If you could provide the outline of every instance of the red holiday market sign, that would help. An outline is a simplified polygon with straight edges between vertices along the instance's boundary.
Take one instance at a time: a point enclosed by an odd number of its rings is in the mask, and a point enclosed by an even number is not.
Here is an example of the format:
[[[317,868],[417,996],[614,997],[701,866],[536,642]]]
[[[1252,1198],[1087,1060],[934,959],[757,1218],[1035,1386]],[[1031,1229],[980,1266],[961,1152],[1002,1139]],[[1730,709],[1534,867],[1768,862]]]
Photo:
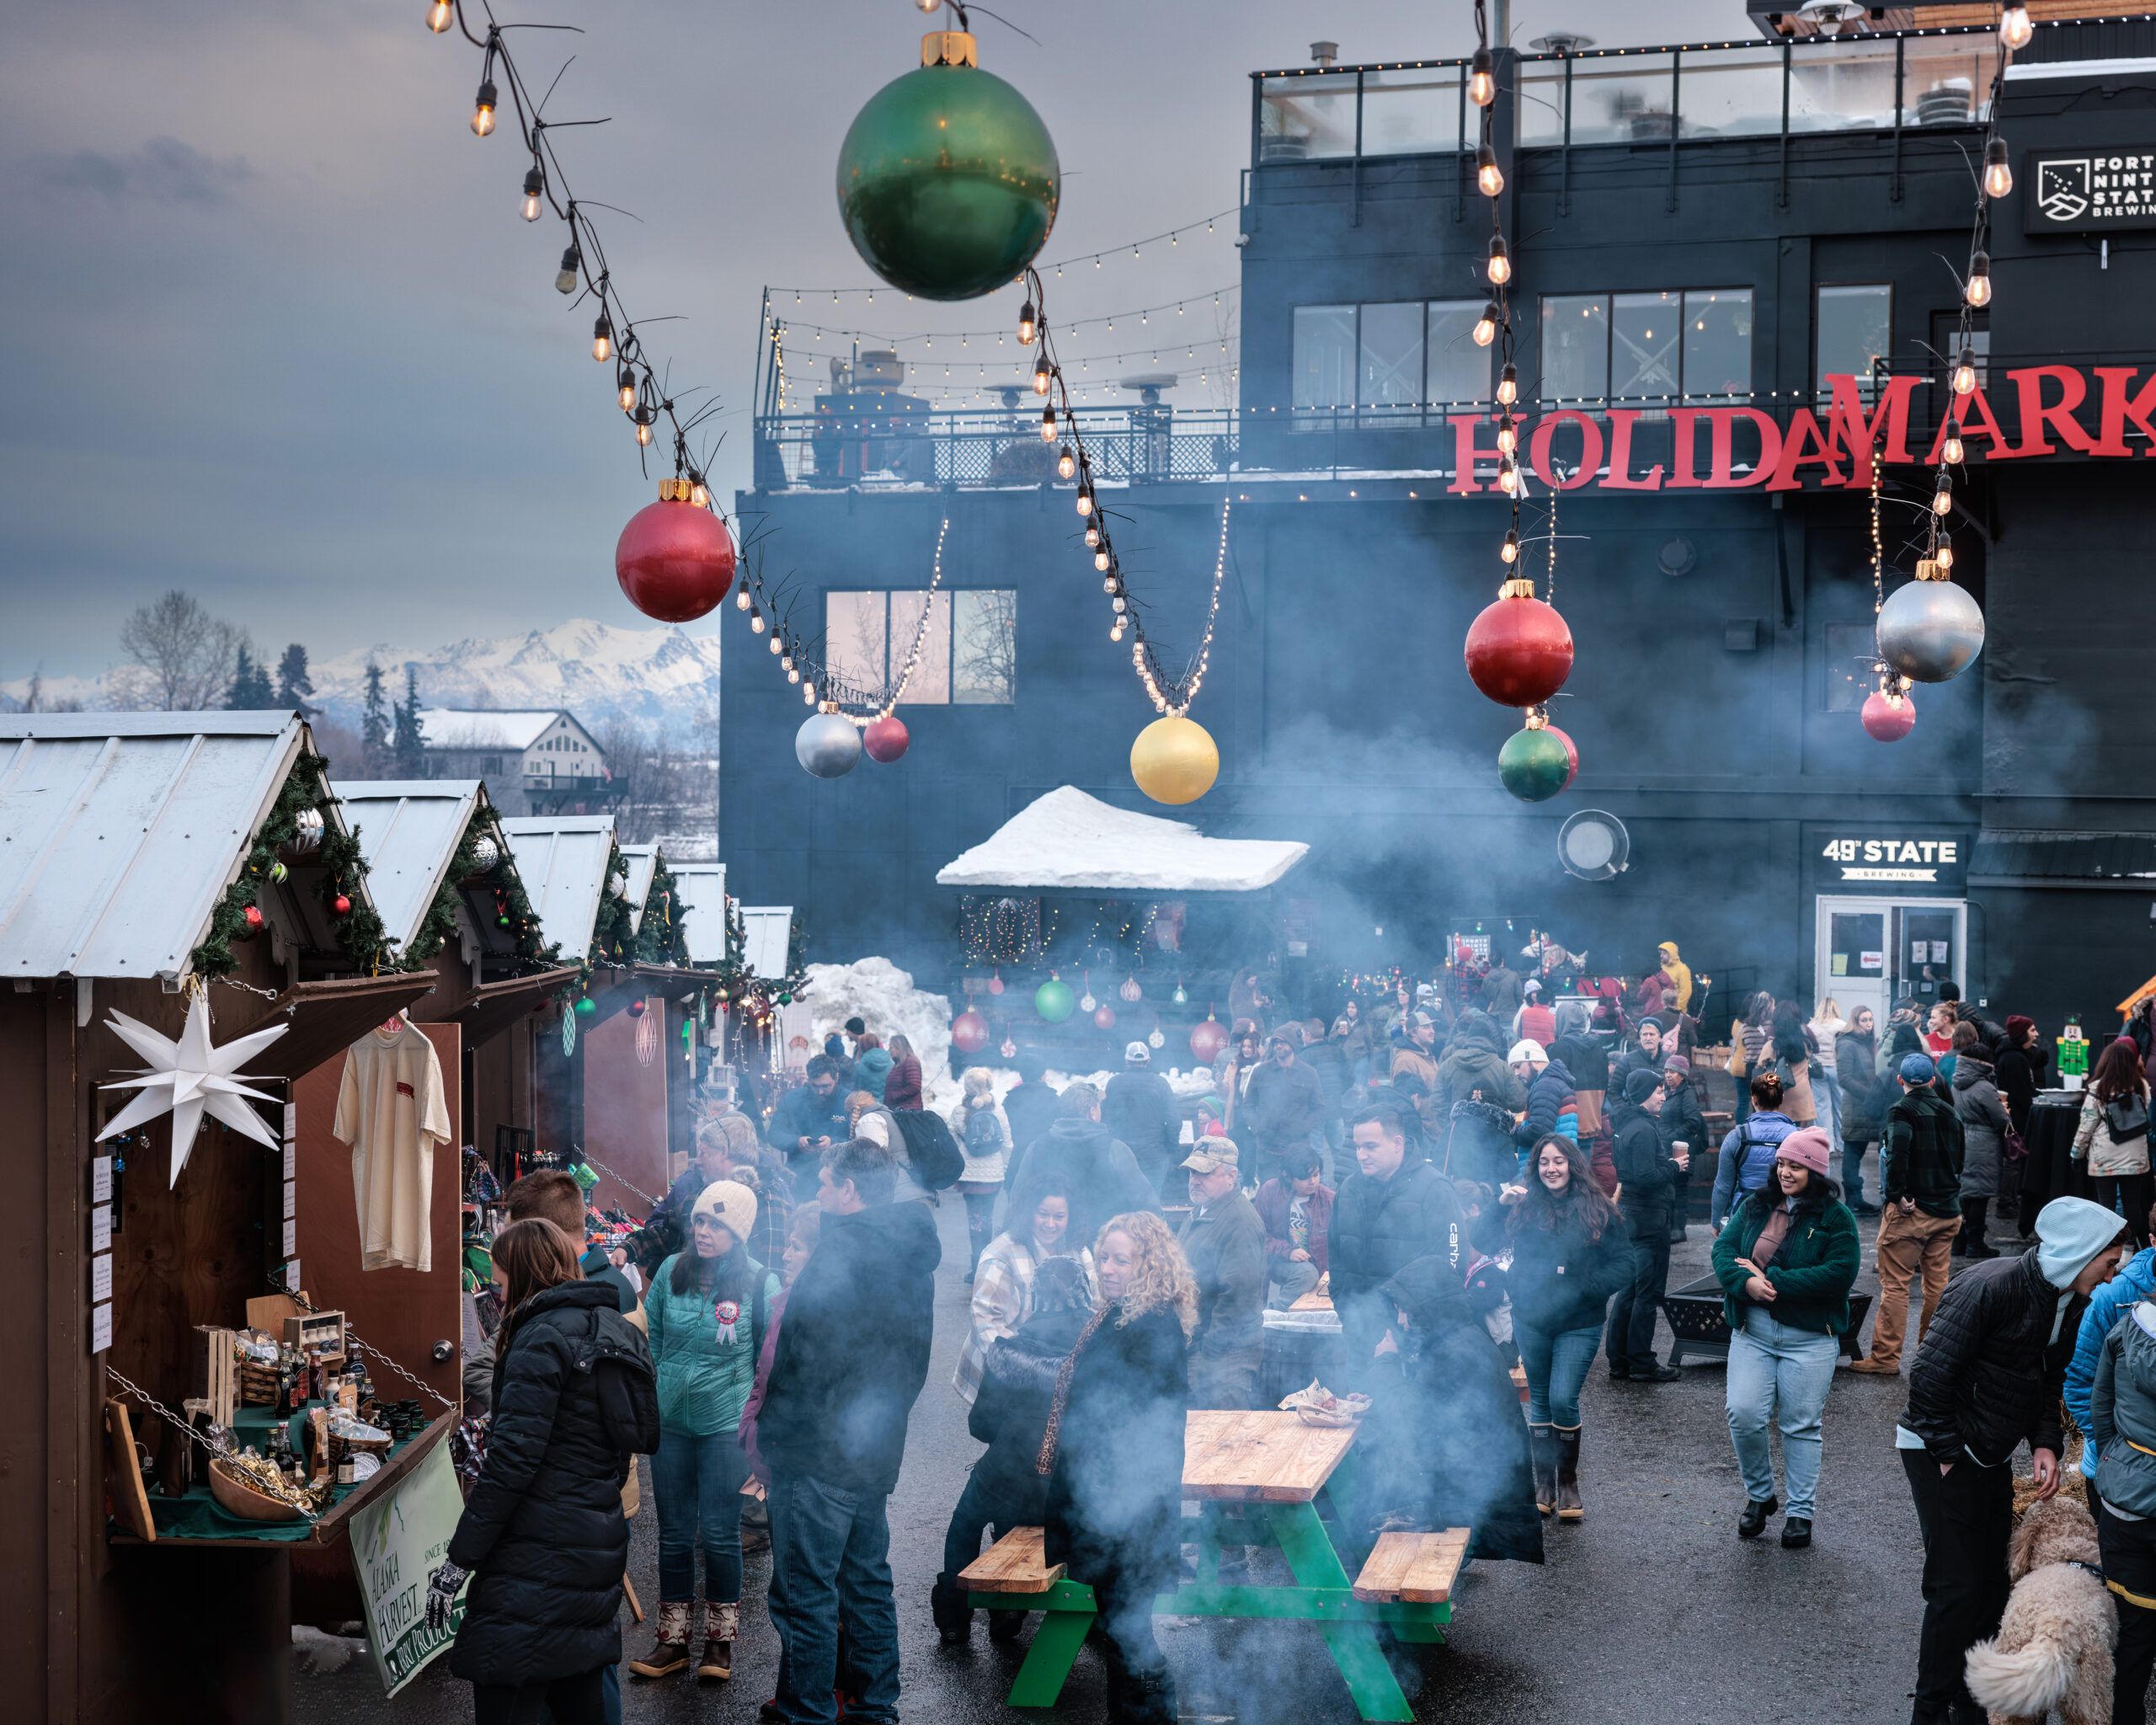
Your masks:
[[[1530,465],[1545,485],[1558,491],[1650,492],[1677,489],[1868,489],[1875,446],[1886,464],[1936,466],[1949,430],[1958,431],[1967,462],[1987,464],[2068,453],[2098,459],[2156,455],[2156,373],[2133,387],[2139,367],[2048,365],[2006,371],[2015,404],[2004,429],[1983,387],[1956,398],[1951,417],[1936,426],[1923,456],[1910,443],[1913,398],[1919,389],[1944,386],[1924,377],[1883,378],[1868,404],[1854,375],[1829,375],[1830,402],[1823,414],[1795,405],[1783,424],[1757,406],[1656,409],[1649,425],[1663,461],[1635,457],[1636,432],[1647,409],[1561,408],[1519,423]],[[1494,490],[1497,451],[1480,440],[1496,435],[1490,418],[1480,414],[1450,416],[1456,446],[1453,495]],[[2129,425],[2137,431],[2137,452],[2126,441]],[[1565,448],[1556,448],[1559,433],[1569,426]],[[1739,427],[1748,446],[1739,460]]]

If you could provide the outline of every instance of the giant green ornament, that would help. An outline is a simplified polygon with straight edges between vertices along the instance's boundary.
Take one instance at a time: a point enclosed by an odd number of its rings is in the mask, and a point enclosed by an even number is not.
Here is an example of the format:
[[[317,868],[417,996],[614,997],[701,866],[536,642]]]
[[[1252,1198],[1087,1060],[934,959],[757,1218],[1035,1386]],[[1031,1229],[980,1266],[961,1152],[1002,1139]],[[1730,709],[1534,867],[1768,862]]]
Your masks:
[[[1070,1018],[1075,1008],[1075,998],[1068,985],[1052,975],[1049,980],[1038,986],[1034,999],[1036,1013],[1042,1021],[1048,1023],[1059,1023]]]
[[[1498,763],[1501,779],[1508,791],[1524,802],[1541,802],[1563,791],[1572,774],[1571,759],[1562,741],[1548,728],[1524,729],[1509,738],[1501,750]]]
[[[1059,163],[1052,139],[1036,110],[1012,85],[979,68],[971,35],[937,31],[923,39],[922,65],[883,87],[858,113],[841,146],[835,184],[841,216],[856,249],[877,275],[909,294],[942,302],[972,299],[1011,283],[1037,254],[1052,230],[1059,197]]]

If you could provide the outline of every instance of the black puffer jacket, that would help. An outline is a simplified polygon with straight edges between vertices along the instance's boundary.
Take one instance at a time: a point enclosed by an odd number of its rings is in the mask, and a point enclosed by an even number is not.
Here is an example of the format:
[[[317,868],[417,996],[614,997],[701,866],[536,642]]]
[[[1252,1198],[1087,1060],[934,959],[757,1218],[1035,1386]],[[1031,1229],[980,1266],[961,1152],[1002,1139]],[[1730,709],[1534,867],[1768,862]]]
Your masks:
[[[1182,1119],[1171,1087],[1164,1076],[1149,1070],[1129,1070],[1109,1079],[1102,1098],[1101,1125],[1129,1148],[1147,1179],[1157,1188],[1171,1162],[1176,1160]]]
[[[630,1539],[619,1496],[632,1457],[609,1437],[601,1417],[594,1363],[606,1355],[650,1375],[653,1365],[643,1337],[620,1314],[613,1286],[578,1280],[541,1291],[528,1302],[495,1372],[493,1414],[485,1462],[447,1549],[448,1561],[473,1573],[451,1660],[452,1674],[477,1684],[521,1684],[574,1675],[619,1660],[622,1648],[616,1621]]]
[[[1101,1226],[1117,1215],[1148,1210],[1157,1215],[1161,1208],[1156,1191],[1129,1147],[1098,1120],[1066,1116],[1057,1118],[1049,1132],[1017,1155],[1006,1173],[1005,1190],[1014,1197],[1026,1190],[1029,1182],[1057,1172],[1070,1182],[1072,1203],[1071,1238],[1091,1242]]]
[[[1964,1269],[1951,1279],[1911,1370],[1908,1403],[1900,1423],[1923,1439],[1929,1453],[1943,1463],[1965,1459],[1964,1450],[1988,1466],[2005,1461],[2022,1441],[2060,1454],[2063,1445],[2059,1412],[2066,1370],[2074,1351],[2084,1297],[2063,1293],[2041,1278],[2034,1249],[2020,1257],[2004,1257]],[[2073,1301],[2063,1322],[2057,1322],[2059,1301]]]
[[[1621,1100],[1612,1106],[1610,1118],[1614,1131],[1613,1161],[1621,1186],[1620,1203],[1634,1238],[1652,1238],[1668,1231],[1675,1172],[1668,1146],[1660,1130],[1657,1117],[1635,1103]]]
[[[974,1465],[974,1478],[995,1498],[995,1526],[1039,1525],[1045,1512],[1047,1482],[1037,1471],[1037,1460],[1059,1371],[1091,1313],[1082,1310],[1059,1306],[1031,1317],[1013,1334],[999,1339],[989,1349],[978,1394],[968,1415],[970,1434],[990,1447]]]
[[[1418,1258],[1435,1255],[1449,1268],[1457,1284],[1464,1284],[1470,1251],[1466,1226],[1452,1183],[1426,1161],[1410,1159],[1387,1181],[1358,1172],[1348,1177],[1338,1188],[1328,1233],[1327,1253],[1331,1293],[1348,1338],[1351,1358],[1365,1360],[1394,1316],[1378,1292],[1382,1284]]]
[[[1533,1195],[1516,1210],[1518,1226],[1509,1234],[1513,1257],[1507,1278],[1515,1323],[1549,1335],[1600,1323],[1610,1296],[1630,1282],[1635,1267],[1627,1231],[1622,1218],[1611,1220],[1598,1238],[1590,1239],[1576,1204],[1567,1205],[1548,1228],[1540,1226],[1543,1211]]]

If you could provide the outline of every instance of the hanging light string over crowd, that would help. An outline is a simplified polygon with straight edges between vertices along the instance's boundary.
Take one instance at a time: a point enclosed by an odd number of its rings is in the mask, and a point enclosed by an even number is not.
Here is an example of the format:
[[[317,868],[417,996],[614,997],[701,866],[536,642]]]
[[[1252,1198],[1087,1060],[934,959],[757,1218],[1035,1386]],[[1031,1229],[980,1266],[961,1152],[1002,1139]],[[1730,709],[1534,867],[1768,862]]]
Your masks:
[[[963,350],[975,338],[986,341],[992,336],[1001,348],[1009,331],[1005,328],[959,331],[919,331],[904,334],[889,334],[866,328],[832,326],[782,318],[775,312],[772,320],[790,328],[873,342],[895,350],[901,344],[917,342],[930,347],[937,339],[957,342]],[[1098,325],[1112,330],[1117,319],[1137,319],[1142,328],[1149,324],[1151,312],[1186,315],[1187,307],[1209,299],[1217,309],[1225,297],[1240,292],[1240,283],[1227,283],[1174,300],[1090,318],[1060,326],[1066,333]]]
[[[1496,391],[1497,484],[1512,503],[1512,517],[1500,554],[1507,567],[1516,567],[1520,550],[1520,505],[1524,491],[1517,456],[1519,431],[1511,410],[1518,399],[1518,378],[1509,293],[1513,266],[1502,230],[1499,199],[1505,184],[1494,148],[1494,105],[1497,92],[1485,0],[1476,0],[1474,14],[1478,45],[1470,63],[1466,95],[1478,110],[1480,128],[1476,168],[1477,190],[1491,201],[1492,230],[1486,254],[1486,276],[1492,295],[1471,333],[1477,345],[1497,345],[1501,370]],[[1550,547],[1554,562],[1554,526]]]

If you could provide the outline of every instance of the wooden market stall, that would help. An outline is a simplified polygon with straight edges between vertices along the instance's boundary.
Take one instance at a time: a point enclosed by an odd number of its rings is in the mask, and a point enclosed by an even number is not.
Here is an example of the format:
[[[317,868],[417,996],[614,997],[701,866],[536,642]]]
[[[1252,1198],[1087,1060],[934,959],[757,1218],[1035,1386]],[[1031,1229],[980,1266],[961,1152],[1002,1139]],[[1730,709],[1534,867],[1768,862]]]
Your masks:
[[[298,1255],[289,1103],[305,1076],[435,985],[434,972],[396,970],[354,846],[301,718],[286,713],[0,715],[0,1079],[13,1118],[19,1213],[42,1247],[0,1256],[0,1284],[18,1342],[8,1353],[24,1407],[0,1481],[0,1655],[10,1675],[10,1717],[59,1722],[291,1717],[290,1544],[218,1521],[201,1482],[177,1496],[188,1439],[149,1404],[176,1411],[193,1391],[199,1327],[238,1327]],[[144,1070],[146,1038],[123,1042],[115,1013],[177,1044],[154,1071],[186,1068],[189,1019],[211,1051],[273,1026],[284,1033],[237,1065],[240,1076],[274,1101],[226,1103],[255,1113],[269,1146],[215,1118],[175,1135],[170,1112],[98,1143],[135,1092],[105,1088]],[[339,1510],[379,1493],[395,1476],[389,1468],[343,1496]],[[400,1447],[414,1456],[447,1429],[445,1418]],[[336,1519],[302,1531],[316,1544],[339,1536]]]

